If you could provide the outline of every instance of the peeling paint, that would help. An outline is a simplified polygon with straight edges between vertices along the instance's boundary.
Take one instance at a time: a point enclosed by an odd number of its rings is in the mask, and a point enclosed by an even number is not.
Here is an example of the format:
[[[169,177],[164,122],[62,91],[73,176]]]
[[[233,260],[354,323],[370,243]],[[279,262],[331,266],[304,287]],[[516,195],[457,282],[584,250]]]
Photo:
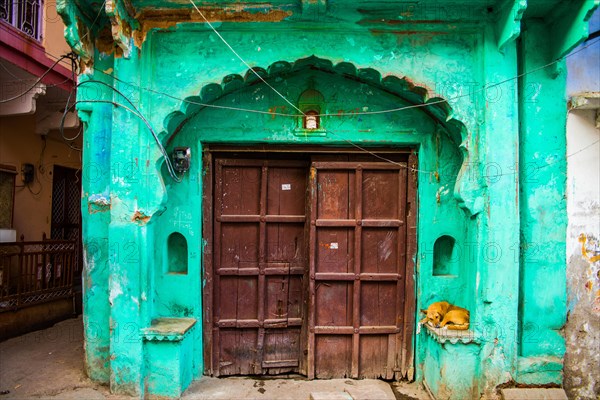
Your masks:
[[[361,3],[361,10],[348,3],[334,15],[324,3],[279,6],[239,3],[205,6],[201,9],[227,39],[269,83],[293,104],[309,86],[322,90],[326,115],[322,117],[323,135],[299,133],[299,118],[287,116],[294,109],[265,85],[222,44],[186,1],[125,4],[116,1],[105,4],[111,13],[87,38],[95,47],[94,62],[100,71],[111,71],[121,80],[153,91],[133,88],[141,110],[169,152],[176,146],[189,146],[196,155],[182,183],[175,183],[164,171],[162,154],[142,123],[123,110],[91,104],[84,163],[96,162],[106,173],[95,181],[85,176],[86,193],[107,193],[88,198],[84,237],[89,239],[98,231],[106,239],[99,257],[89,264],[94,283],[86,287],[86,308],[105,325],[109,314],[111,331],[101,334],[102,346],[92,343],[89,325],[86,329],[91,354],[99,360],[112,357],[108,367],[112,392],[131,392],[142,397],[162,388],[154,387],[145,394],[146,362],[170,365],[168,348],[177,348],[194,365],[189,377],[203,373],[202,324],[196,325],[194,345],[145,344],[137,334],[129,344],[121,340],[129,322],[138,330],[155,317],[192,317],[203,321],[202,287],[207,280],[198,261],[207,255],[211,238],[203,238],[203,185],[211,176],[201,163],[205,144],[347,147],[391,146],[419,152],[419,165],[402,166],[417,177],[419,205],[411,204],[409,214],[418,216],[417,237],[419,241],[415,275],[418,309],[442,298],[466,306],[472,313],[477,343],[440,344],[421,332],[414,339],[415,380],[426,381],[435,394],[452,398],[478,398],[493,393],[497,384],[522,378],[533,381],[560,381],[564,341],[560,333],[566,313],[564,298],[564,194],[562,188],[564,142],[547,140],[561,135],[561,97],[565,76],[552,77],[539,66],[547,29],[542,20],[526,21],[530,30],[519,44],[509,39],[501,51],[496,44],[498,23],[490,17],[414,18],[416,10],[399,3]],[[529,105],[519,89],[493,101],[480,91],[445,102],[438,85],[449,85],[458,93],[462,88],[485,87],[517,76],[520,64],[538,73],[521,79],[541,82],[554,96],[537,93]],[[433,275],[433,243],[442,235],[452,236],[461,250],[456,275]],[[184,236],[192,250],[189,274],[168,274],[168,238],[174,231]],[[527,170],[513,170],[520,159],[544,164],[537,181],[528,181]],[[139,161],[143,176],[127,177],[116,166]],[[496,181],[484,171],[490,163],[500,163],[504,174]],[[86,30],[82,24],[68,32],[70,43],[77,43]],[[391,257],[387,239],[378,245],[380,261]],[[591,290],[578,282],[582,295],[593,296],[599,293],[590,276]],[[588,243],[578,260],[595,258]],[[103,73],[87,68],[91,78],[109,80]],[[332,243],[319,243],[333,252],[337,246]],[[537,245],[544,263],[534,260]],[[402,111],[381,113],[376,111],[405,107]],[[88,358],[88,369],[99,367]],[[79,12],[71,6],[68,17]],[[108,89],[101,95],[114,98]],[[239,107],[259,112],[240,112]],[[312,18],[314,10],[324,13]]]
[[[591,263],[600,261],[600,247],[598,244],[598,240],[592,237],[592,242],[588,244],[588,240],[587,236],[582,232],[579,236],[578,240],[581,244],[581,253],[584,259]],[[593,247],[593,250],[588,248],[588,246]],[[596,255],[590,255],[590,253],[594,254],[599,253]]]
[[[98,194],[93,194],[88,197],[88,213],[93,214],[93,213],[104,212],[110,211],[111,205],[111,201],[107,198],[102,195]]]

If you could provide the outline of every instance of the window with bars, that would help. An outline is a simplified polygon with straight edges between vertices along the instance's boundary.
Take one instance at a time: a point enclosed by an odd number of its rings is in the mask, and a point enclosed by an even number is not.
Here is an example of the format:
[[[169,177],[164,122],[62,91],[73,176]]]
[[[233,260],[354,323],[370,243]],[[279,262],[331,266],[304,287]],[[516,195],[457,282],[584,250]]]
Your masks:
[[[0,20],[10,24],[27,35],[40,42],[42,38],[41,28],[42,22],[42,0],[0,0]]]
[[[78,249],[75,258],[75,268],[74,273],[78,276],[81,272],[82,251],[81,246],[81,187],[80,170],[54,165],[53,170],[52,206],[51,229],[51,239],[58,240],[75,240],[78,244]]]
[[[81,204],[81,184],[79,170],[59,166],[55,165],[53,171],[52,210],[51,238],[59,240],[78,240],[80,235],[81,217],[80,202]]]
[[[4,166],[0,164],[0,229],[11,229],[12,227],[14,207],[14,194],[16,170],[9,166]]]

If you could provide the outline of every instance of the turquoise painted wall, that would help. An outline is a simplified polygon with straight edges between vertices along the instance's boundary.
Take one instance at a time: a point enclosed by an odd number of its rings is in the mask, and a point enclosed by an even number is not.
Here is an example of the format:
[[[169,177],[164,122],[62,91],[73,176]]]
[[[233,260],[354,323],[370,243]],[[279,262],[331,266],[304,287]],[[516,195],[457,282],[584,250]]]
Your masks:
[[[566,233],[567,221],[565,193],[566,187],[566,71],[564,61],[552,67],[524,76],[520,83],[521,88],[533,88],[532,97],[522,102],[520,110],[521,120],[521,137],[520,156],[528,162],[520,165],[521,178],[520,195],[521,221],[521,273],[519,325],[520,339],[518,380],[528,384],[544,381],[562,383],[562,360],[565,350],[564,338],[560,332],[566,321]],[[547,43],[540,38],[545,26],[531,21],[524,33],[520,51],[524,54],[522,70],[532,70],[545,64],[544,54],[549,51]],[[532,52],[531,48],[536,48],[538,52]]]
[[[427,384],[441,398],[455,398],[493,392],[496,385],[514,380],[530,383],[560,382],[564,344],[559,332],[566,313],[564,282],[564,162],[564,73],[548,68],[516,80],[517,74],[540,67],[550,57],[544,49],[546,25],[528,22],[521,40],[504,33],[519,28],[518,19],[505,21],[496,14],[470,15],[450,21],[404,21],[401,30],[376,20],[356,24],[364,16],[389,17],[384,10],[353,11],[336,19],[285,19],[279,22],[214,23],[216,28],[249,64],[258,68],[270,85],[294,104],[305,89],[314,88],[323,93],[326,116],[322,118],[323,135],[305,135],[292,107],[264,83],[259,82],[204,23],[188,22],[149,31],[136,45],[123,24],[113,18],[113,39],[119,47],[115,55],[106,55],[101,41],[77,47],[73,24],[78,14],[73,5],[62,5],[69,42],[83,55],[94,54],[80,78],[77,106],[86,125],[84,152],[84,209],[86,366],[92,379],[110,383],[112,392],[142,395],[167,392],[148,384],[151,366],[178,362],[181,350],[191,362],[194,379],[204,371],[202,352],[203,288],[202,260],[206,238],[202,237],[203,148],[206,143],[357,146],[409,147],[419,154],[416,277],[417,310],[443,299],[470,309],[474,342],[444,346],[422,333],[414,333],[415,359],[414,378]],[[145,343],[139,332],[160,317],[190,317],[198,320],[186,345]],[[178,145],[192,148],[192,165],[180,184],[171,179],[149,125],[169,152]],[[180,233],[187,243],[187,273],[169,271],[169,235]],[[444,235],[455,239],[448,266],[435,265],[434,242]],[[440,96],[450,103],[379,114],[359,114],[413,105]],[[529,242],[541,245],[544,256],[543,269],[531,261]],[[543,168],[538,181],[530,181],[530,162]],[[222,108],[200,107],[181,99],[210,104]],[[145,22],[132,19],[127,25],[136,29]],[[417,314],[406,322],[415,330]],[[456,359],[465,360],[465,368],[456,368]],[[116,87],[119,93],[94,80]],[[259,110],[260,114],[232,108]]]

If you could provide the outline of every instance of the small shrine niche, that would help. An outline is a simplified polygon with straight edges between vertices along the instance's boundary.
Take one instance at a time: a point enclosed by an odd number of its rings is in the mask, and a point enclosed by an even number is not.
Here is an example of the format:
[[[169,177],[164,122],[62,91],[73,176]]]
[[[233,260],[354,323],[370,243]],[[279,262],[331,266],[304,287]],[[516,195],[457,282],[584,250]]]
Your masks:
[[[322,129],[321,122],[321,115],[324,109],[324,96],[318,91],[314,89],[306,89],[300,96],[298,102],[298,108],[303,112],[301,128],[307,131],[318,131]]]

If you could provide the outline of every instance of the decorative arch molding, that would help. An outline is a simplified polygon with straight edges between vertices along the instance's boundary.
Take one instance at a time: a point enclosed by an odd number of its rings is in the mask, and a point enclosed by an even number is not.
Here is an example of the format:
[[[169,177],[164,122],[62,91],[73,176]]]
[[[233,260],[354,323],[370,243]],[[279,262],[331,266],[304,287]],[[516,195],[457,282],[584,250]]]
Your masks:
[[[380,72],[372,68],[358,68],[350,62],[342,62],[335,64],[332,61],[314,56],[310,56],[291,63],[283,60],[274,62],[266,68],[258,67],[247,70],[244,75],[232,74],[225,76],[220,83],[210,83],[202,87],[199,94],[184,98],[180,109],[169,113],[164,120],[164,129],[160,136],[166,142],[170,142],[194,116],[219,99],[246,87],[262,83],[257,74],[267,81],[294,75],[306,70],[314,70],[334,74],[361,84],[366,84],[397,97],[410,106],[414,106],[438,124],[437,133],[445,134],[460,152],[463,158],[462,165],[454,187],[454,197],[469,216],[474,216],[483,209],[480,199],[481,190],[480,179],[474,179],[474,175],[479,175],[476,170],[465,173],[473,163],[469,161],[470,156],[467,144],[468,133],[464,124],[453,117],[453,110],[447,101],[440,97],[428,98],[428,88],[416,85],[407,78],[390,75],[383,77]]]

